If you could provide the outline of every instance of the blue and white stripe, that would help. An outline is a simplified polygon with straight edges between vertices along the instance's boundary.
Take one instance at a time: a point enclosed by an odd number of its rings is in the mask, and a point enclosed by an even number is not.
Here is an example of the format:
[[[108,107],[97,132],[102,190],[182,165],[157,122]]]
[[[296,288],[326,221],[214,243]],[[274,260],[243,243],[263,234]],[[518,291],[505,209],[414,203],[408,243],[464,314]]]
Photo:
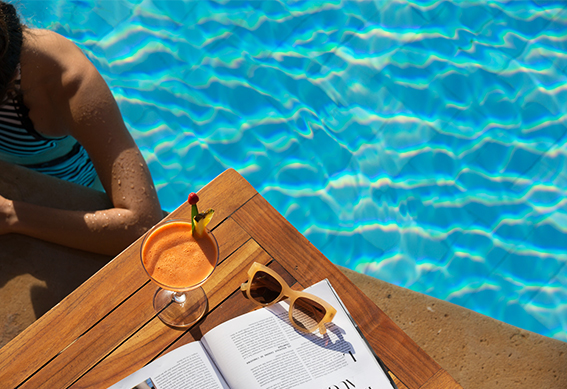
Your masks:
[[[28,110],[23,103],[20,95],[12,99],[6,99],[4,103],[0,108],[0,156],[8,162],[14,163],[51,176],[86,186],[92,186],[97,176],[92,162],[85,149],[77,142],[72,143],[68,137],[50,138],[44,136],[36,131],[28,115]],[[19,76],[16,81],[16,89],[19,89]]]

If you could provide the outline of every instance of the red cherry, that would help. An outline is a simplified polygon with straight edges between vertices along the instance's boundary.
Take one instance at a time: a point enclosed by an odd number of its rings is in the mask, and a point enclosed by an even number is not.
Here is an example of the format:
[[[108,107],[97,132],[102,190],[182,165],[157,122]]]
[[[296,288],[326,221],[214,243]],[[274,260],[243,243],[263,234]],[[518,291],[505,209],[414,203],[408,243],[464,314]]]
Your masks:
[[[199,198],[197,194],[195,193],[190,193],[188,197],[188,203],[191,205],[196,205],[199,200]]]

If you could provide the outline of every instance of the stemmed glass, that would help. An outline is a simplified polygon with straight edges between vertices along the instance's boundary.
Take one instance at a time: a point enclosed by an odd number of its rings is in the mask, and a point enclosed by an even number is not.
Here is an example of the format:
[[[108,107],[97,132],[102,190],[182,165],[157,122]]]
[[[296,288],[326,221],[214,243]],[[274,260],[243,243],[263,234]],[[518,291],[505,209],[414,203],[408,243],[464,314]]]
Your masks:
[[[158,224],[147,233],[143,240],[140,252],[142,266],[152,281],[158,285],[153,301],[154,308],[162,322],[174,327],[187,327],[199,320],[204,314],[208,305],[208,300],[202,285],[211,275],[216,267],[219,257],[219,250],[217,241],[213,233],[206,229],[201,237],[193,236],[191,226],[191,220],[185,219],[174,219]]]

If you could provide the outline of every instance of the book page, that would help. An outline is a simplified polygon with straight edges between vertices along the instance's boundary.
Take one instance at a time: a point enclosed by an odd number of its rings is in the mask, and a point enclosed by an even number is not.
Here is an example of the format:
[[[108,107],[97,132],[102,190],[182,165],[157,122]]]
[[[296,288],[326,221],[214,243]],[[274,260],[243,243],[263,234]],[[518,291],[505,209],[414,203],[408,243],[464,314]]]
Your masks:
[[[230,389],[207,354],[201,343],[197,341],[182,346],[168,353],[112,386],[108,389],[179,389],[196,388],[219,389]]]
[[[240,389],[259,388],[264,389],[361,388],[367,389],[392,388],[388,378],[359,334],[326,279],[305,290],[324,299],[337,309],[337,313],[332,323],[327,325],[327,334],[322,335],[317,331],[311,335],[296,331],[289,321],[287,302],[282,302],[268,308],[263,308],[246,314],[224,323],[209,331],[201,340],[218,366],[220,366],[224,377],[232,389]]]

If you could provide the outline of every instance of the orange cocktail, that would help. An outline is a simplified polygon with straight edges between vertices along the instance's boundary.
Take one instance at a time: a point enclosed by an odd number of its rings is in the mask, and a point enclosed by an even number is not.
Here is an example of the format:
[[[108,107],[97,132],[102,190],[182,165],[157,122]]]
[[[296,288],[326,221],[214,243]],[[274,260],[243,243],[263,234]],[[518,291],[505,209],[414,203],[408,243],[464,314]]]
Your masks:
[[[153,304],[158,317],[166,324],[177,327],[186,327],[198,321],[204,314],[208,306],[208,300],[205,292],[201,285],[209,278],[217,264],[219,255],[218,244],[213,234],[202,225],[208,221],[204,219],[197,220],[198,229],[192,228],[192,221],[180,219],[166,221],[156,226],[146,234],[141,247],[140,253],[142,265],[149,276],[159,287],[154,295]]]
[[[174,220],[158,227],[150,233],[144,242],[141,254],[144,267],[151,278],[159,285],[170,290],[181,291],[191,289],[203,283],[213,271],[216,265],[218,256],[218,247],[211,233],[205,233],[200,237],[193,236],[191,222]]]

